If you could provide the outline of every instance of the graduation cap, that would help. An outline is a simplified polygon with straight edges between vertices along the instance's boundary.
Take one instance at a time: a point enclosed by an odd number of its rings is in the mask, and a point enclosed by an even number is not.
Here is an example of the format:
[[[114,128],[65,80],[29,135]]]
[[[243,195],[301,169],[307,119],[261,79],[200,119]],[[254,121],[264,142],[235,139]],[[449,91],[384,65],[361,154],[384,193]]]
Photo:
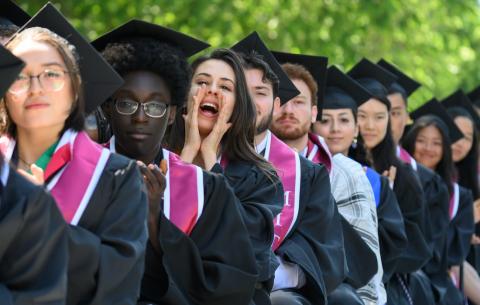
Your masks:
[[[327,77],[325,99],[323,109],[340,109],[344,108],[355,109],[360,105],[370,99],[373,96],[363,87],[359,83],[335,66],[330,66],[327,71]]]
[[[242,53],[247,56],[254,52],[262,57],[260,58],[265,61],[270,67],[279,79],[279,96],[281,104],[282,105],[286,103],[293,98],[300,94],[299,90],[295,86],[276,59],[261,39],[257,32],[254,31],[249,35],[230,48],[237,53]]]
[[[30,15],[20,8],[16,3],[11,0],[0,0],[0,26],[10,26],[12,25],[21,26],[27,22],[30,18]]]
[[[429,101],[418,108],[414,111],[410,113],[410,117],[415,120],[423,116],[428,115],[433,115],[440,119],[444,123],[449,136],[452,143],[454,143],[462,138],[463,138],[463,134],[457,126],[454,121],[449,115],[446,110],[442,105],[437,99],[434,98]]]
[[[24,64],[20,59],[16,57],[12,54],[6,49],[0,45],[0,96],[3,96],[23,68]]]
[[[467,94],[467,95],[470,100],[475,106],[480,107],[480,86],[479,86],[473,90]]]
[[[86,39],[82,37],[60,12],[50,3],[47,3],[39,12],[18,31],[21,31],[27,28],[38,27],[46,28],[69,41],[73,45],[74,45],[79,56],[79,65],[81,77],[85,95],[85,112],[90,113],[100,105],[118,89],[123,84],[123,80],[115,71],[91,45]]]
[[[317,120],[321,119],[324,97],[326,82],[326,75],[328,59],[327,57],[319,56],[308,55],[287,53],[275,51],[272,51],[272,53],[278,61],[283,64],[286,63],[299,64],[306,68],[317,82],[318,89],[317,94],[317,105],[318,109]]]
[[[133,19],[102,35],[92,42],[92,44],[98,51],[102,51],[110,42],[117,42],[126,38],[143,37],[149,37],[164,42],[168,43],[176,47],[182,51],[187,58],[211,46],[207,43],[187,35],[159,25],[136,19]]]
[[[371,79],[375,80],[381,84],[381,85],[387,89],[397,80],[397,76],[376,64],[372,62],[365,58],[361,58],[363,59],[355,65],[347,74],[351,77],[357,80],[360,79]]]
[[[386,89],[391,89],[400,91],[404,92],[398,92],[404,95],[405,100],[422,85],[416,81],[405,74],[396,67],[385,60],[383,58],[376,64],[397,76],[397,79],[395,83],[393,83],[391,87]],[[398,86],[401,88],[394,88]]]
[[[480,129],[480,118],[474,108],[470,100],[467,95],[462,91],[464,90],[459,89],[443,100],[442,101],[442,105],[443,105],[447,108],[459,107],[464,109],[469,113],[472,118],[477,129]]]

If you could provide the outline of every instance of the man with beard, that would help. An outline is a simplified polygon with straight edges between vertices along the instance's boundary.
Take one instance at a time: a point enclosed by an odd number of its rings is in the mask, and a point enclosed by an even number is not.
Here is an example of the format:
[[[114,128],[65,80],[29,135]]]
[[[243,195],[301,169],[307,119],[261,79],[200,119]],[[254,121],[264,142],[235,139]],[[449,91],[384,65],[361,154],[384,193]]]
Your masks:
[[[279,109],[275,109],[271,126],[272,132],[287,144],[315,163],[329,162],[331,167],[330,176],[333,194],[344,220],[343,225],[347,263],[349,271],[343,284],[329,296],[329,304],[376,304],[385,300],[385,293],[381,279],[383,274],[378,241],[378,233],[376,209],[372,190],[364,171],[359,164],[341,154],[336,155],[330,160],[324,157],[330,155],[322,138],[309,132],[312,124],[321,116],[321,107],[323,102],[326,77],[326,61],[322,57],[273,52],[277,59],[284,64],[283,69],[301,93]]]
[[[331,194],[328,172],[325,166],[314,164],[301,156],[273,135],[268,129],[272,120],[273,110],[297,95],[298,91],[282,70],[280,66],[255,31],[231,48],[242,55],[246,78],[250,93],[257,107],[257,130],[255,138],[257,151],[272,163],[281,179],[285,194],[284,210],[274,219],[275,235],[273,247],[280,266],[275,273],[275,280],[271,300],[273,305],[292,304],[326,304],[328,294],[340,284],[345,276],[343,240],[340,216],[334,200]]]

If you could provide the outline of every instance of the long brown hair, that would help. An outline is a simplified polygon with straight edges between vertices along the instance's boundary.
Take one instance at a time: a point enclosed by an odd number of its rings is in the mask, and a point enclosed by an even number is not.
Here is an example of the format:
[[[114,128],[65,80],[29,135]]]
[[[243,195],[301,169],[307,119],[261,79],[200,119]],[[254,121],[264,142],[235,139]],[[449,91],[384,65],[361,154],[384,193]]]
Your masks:
[[[199,65],[209,60],[215,59],[220,60],[226,63],[233,69],[235,76],[235,103],[232,115],[230,121],[232,124],[231,128],[225,134],[221,142],[222,152],[230,161],[245,161],[253,163],[261,169],[266,175],[271,176],[275,171],[273,167],[260,155],[255,150],[254,142],[256,119],[256,108],[249,94],[243,69],[241,63],[241,59],[234,52],[227,49],[217,49],[209,55],[198,58],[192,64],[192,73],[194,74]],[[185,123],[182,115],[185,108],[178,110],[173,124],[170,131],[168,144],[167,145],[173,152],[180,153],[183,148],[185,141]]]

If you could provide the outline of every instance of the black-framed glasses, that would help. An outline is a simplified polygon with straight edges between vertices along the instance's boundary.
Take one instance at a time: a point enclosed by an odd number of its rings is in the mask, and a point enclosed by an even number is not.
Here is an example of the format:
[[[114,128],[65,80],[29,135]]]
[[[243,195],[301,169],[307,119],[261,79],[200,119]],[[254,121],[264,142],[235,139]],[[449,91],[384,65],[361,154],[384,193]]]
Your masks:
[[[135,114],[141,104],[146,115],[152,118],[160,118],[164,116],[167,110],[170,105],[166,103],[158,101],[150,101],[143,103],[137,101],[130,98],[115,98],[114,101],[116,110],[119,114],[126,115],[130,115]]]
[[[8,91],[13,94],[18,95],[26,93],[31,87],[32,79],[37,78],[39,82],[42,89],[48,92],[54,92],[62,90],[65,84],[66,75],[70,73],[64,70],[52,69],[46,69],[41,73],[37,75],[28,75],[24,73],[19,74],[16,79],[10,87]]]

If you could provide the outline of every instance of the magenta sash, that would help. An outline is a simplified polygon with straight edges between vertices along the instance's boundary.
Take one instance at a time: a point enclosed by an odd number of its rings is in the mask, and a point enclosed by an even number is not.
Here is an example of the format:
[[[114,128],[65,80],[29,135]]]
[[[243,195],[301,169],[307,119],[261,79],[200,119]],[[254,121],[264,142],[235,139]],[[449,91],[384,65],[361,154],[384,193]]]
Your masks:
[[[106,164],[109,158],[110,152],[91,140],[85,132],[77,133],[68,129],[62,136],[52,157],[45,171],[45,180],[52,178],[48,184],[47,188],[55,199],[58,207],[64,217],[65,221],[73,225],[77,225],[86,208],[102,174]],[[0,147],[7,160],[10,160],[15,146],[15,141],[10,140],[8,144],[5,136],[1,141],[3,143]]]
[[[403,148],[399,146],[397,146],[397,150],[396,151],[397,157],[405,163],[409,164],[416,172],[417,169],[417,164],[415,159]]]
[[[317,164],[325,165],[329,173],[332,171],[333,162],[332,157],[327,147],[328,147],[324,141],[321,137],[312,133],[309,133],[309,138],[307,146],[307,158],[311,161]]]
[[[267,145],[265,151],[265,159],[272,163],[276,170],[281,180],[284,190],[284,205],[282,211],[274,219],[274,240],[271,248],[275,251],[282,243],[293,227],[298,216],[300,191],[300,187],[301,175],[299,155],[283,142],[269,132],[267,134]]]
[[[168,168],[166,176],[167,184],[164,193],[164,205],[163,209],[165,216],[183,232],[188,235],[190,234],[202,213],[204,205],[203,173],[200,167],[183,162],[177,155],[164,149],[163,156],[167,163]]]
[[[453,192],[451,196],[450,195],[449,212],[450,220],[453,220],[455,217],[458,211],[459,205],[459,185],[456,183],[454,183],[453,186]]]

